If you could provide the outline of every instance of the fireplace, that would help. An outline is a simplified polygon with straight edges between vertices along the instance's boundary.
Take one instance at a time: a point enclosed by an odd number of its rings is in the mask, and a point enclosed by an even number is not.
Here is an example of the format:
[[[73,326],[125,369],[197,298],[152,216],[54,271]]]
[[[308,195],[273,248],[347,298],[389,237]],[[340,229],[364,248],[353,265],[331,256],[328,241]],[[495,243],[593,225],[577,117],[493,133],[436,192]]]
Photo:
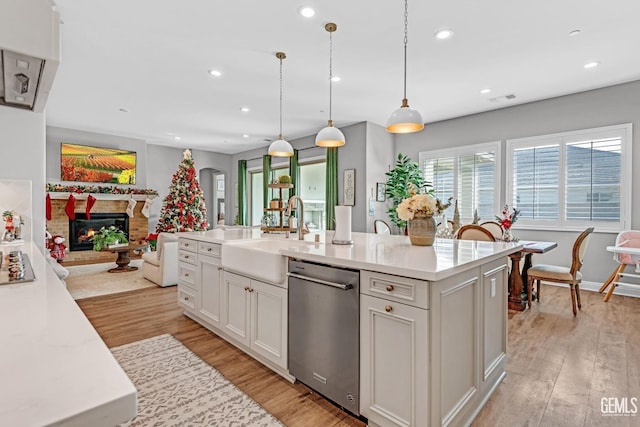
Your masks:
[[[91,213],[91,219],[87,219],[85,213],[75,213],[76,220],[69,219],[69,247],[70,251],[84,251],[93,249],[93,242],[92,235],[103,227],[114,226],[124,231],[127,236],[129,236],[129,216],[125,213]]]

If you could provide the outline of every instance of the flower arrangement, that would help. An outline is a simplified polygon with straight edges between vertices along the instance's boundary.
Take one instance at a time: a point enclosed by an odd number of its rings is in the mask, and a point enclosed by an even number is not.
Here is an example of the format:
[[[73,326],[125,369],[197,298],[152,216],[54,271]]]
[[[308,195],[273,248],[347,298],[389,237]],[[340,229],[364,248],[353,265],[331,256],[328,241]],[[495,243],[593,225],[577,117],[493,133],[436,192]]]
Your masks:
[[[417,213],[426,216],[437,216],[442,214],[451,204],[451,196],[446,203],[442,203],[439,199],[435,198],[428,194],[423,193],[421,194],[413,194],[411,197],[403,199],[396,209],[397,214],[400,219],[404,221],[413,220]]]
[[[121,243],[129,243],[125,233],[117,227],[113,226],[109,226],[108,228],[102,227],[99,231],[94,234],[92,239],[93,243],[93,251],[99,251],[106,247],[110,245]]]
[[[509,230],[513,224],[517,222],[518,216],[521,212],[521,211],[514,207],[510,207],[509,205],[505,205],[502,211],[500,216],[496,215],[495,218],[500,224],[504,230]]]

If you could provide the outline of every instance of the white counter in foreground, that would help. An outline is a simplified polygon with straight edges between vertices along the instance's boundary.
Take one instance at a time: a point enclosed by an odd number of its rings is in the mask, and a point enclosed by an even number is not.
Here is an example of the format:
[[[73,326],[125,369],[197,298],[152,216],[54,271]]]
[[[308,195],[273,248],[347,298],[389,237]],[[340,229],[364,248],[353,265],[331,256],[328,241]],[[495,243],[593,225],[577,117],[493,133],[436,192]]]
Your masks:
[[[137,394],[136,389],[58,278],[43,256],[31,242],[19,248],[29,256],[36,278],[35,282],[7,285],[0,285],[0,424],[10,426],[46,426],[53,425],[76,426],[112,426],[133,418],[137,412]],[[0,250],[6,252],[15,248],[0,246]]]

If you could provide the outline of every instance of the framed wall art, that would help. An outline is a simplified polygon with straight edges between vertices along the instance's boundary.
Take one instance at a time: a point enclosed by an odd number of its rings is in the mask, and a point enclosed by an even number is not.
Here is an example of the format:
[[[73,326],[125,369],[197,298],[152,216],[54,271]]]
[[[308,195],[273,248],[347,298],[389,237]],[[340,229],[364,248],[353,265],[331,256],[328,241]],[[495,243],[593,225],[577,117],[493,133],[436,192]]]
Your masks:
[[[344,186],[344,205],[349,206],[355,206],[355,175],[356,169],[346,169],[343,176]]]
[[[376,201],[378,202],[382,202],[386,201],[386,184],[384,183],[377,183],[376,186]]]

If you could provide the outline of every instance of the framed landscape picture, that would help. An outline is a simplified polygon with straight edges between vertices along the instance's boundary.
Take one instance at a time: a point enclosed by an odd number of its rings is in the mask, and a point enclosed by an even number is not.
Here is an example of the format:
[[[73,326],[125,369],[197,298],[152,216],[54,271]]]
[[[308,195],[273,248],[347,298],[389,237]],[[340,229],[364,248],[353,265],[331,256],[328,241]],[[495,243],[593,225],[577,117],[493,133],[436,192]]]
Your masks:
[[[136,152],[118,149],[94,147],[76,144],[61,143],[61,180],[66,181],[129,184],[134,185],[136,176]]]

